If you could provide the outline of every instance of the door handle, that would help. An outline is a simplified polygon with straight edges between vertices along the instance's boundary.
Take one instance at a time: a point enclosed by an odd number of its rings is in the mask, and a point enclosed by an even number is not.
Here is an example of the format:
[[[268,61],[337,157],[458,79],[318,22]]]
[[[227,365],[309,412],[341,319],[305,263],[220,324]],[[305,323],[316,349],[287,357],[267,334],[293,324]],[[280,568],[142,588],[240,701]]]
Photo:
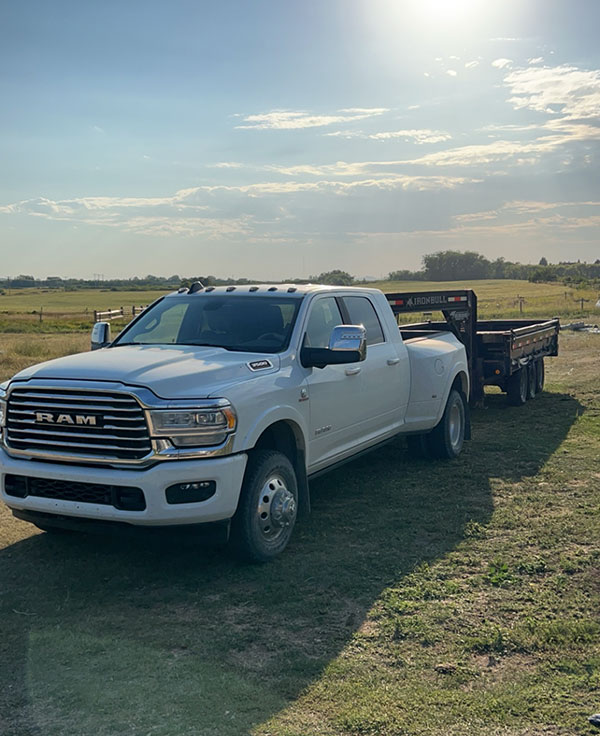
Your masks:
[[[387,360],[387,364],[390,366],[396,365],[400,362],[400,358],[392,358]]]
[[[361,367],[356,366],[358,367],[346,368],[344,373],[348,376],[359,374],[361,370]]]

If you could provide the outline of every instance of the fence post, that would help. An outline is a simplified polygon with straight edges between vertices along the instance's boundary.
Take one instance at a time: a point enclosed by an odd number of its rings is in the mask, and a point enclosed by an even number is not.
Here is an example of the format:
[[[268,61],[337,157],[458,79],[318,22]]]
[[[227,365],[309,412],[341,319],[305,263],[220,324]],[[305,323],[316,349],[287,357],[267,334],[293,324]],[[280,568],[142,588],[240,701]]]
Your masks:
[[[43,307],[40,307],[39,318],[40,323],[42,323],[43,319]]]

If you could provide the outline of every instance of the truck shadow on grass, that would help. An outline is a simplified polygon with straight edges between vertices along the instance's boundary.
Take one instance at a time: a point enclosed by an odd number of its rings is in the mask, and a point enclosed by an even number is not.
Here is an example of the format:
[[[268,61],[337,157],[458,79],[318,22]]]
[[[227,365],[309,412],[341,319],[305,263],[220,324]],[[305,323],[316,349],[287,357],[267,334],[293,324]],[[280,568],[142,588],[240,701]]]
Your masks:
[[[492,478],[513,482],[536,474],[564,439],[582,407],[566,395],[546,393],[522,409],[505,409],[503,396],[488,396],[488,408],[473,413],[473,440],[458,461],[443,463],[412,459],[400,440],[312,483],[313,514],[299,526],[288,552],[265,567],[240,564],[219,550],[162,541],[150,544],[75,535],[34,534],[0,552],[0,732],[5,736],[88,736],[214,734],[245,734],[292,702],[344,648],[384,589],[399,582],[419,564],[437,560],[456,548],[474,522],[485,526],[493,512]]]

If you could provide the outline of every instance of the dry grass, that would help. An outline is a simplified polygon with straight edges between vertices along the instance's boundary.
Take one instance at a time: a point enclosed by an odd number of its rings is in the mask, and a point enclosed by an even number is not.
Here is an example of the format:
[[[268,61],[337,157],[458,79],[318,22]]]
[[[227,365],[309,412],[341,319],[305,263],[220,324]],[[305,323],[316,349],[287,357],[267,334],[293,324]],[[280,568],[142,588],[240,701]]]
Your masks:
[[[80,334],[71,335],[27,334],[0,334],[0,381],[7,380],[19,371],[33,364],[43,362],[55,358],[88,350],[90,346],[89,334]]]

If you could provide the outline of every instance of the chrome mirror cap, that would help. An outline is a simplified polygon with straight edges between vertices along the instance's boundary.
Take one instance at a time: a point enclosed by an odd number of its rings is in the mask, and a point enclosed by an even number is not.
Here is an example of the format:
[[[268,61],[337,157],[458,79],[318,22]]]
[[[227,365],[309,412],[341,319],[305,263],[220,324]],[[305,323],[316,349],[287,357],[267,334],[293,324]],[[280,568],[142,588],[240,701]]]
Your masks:
[[[366,357],[366,331],[363,325],[340,325],[333,328],[330,338],[328,348],[332,351],[358,351],[360,355],[359,361],[363,361]]]
[[[91,339],[91,350],[101,349],[111,343],[111,331],[109,322],[96,322],[92,328]]]

